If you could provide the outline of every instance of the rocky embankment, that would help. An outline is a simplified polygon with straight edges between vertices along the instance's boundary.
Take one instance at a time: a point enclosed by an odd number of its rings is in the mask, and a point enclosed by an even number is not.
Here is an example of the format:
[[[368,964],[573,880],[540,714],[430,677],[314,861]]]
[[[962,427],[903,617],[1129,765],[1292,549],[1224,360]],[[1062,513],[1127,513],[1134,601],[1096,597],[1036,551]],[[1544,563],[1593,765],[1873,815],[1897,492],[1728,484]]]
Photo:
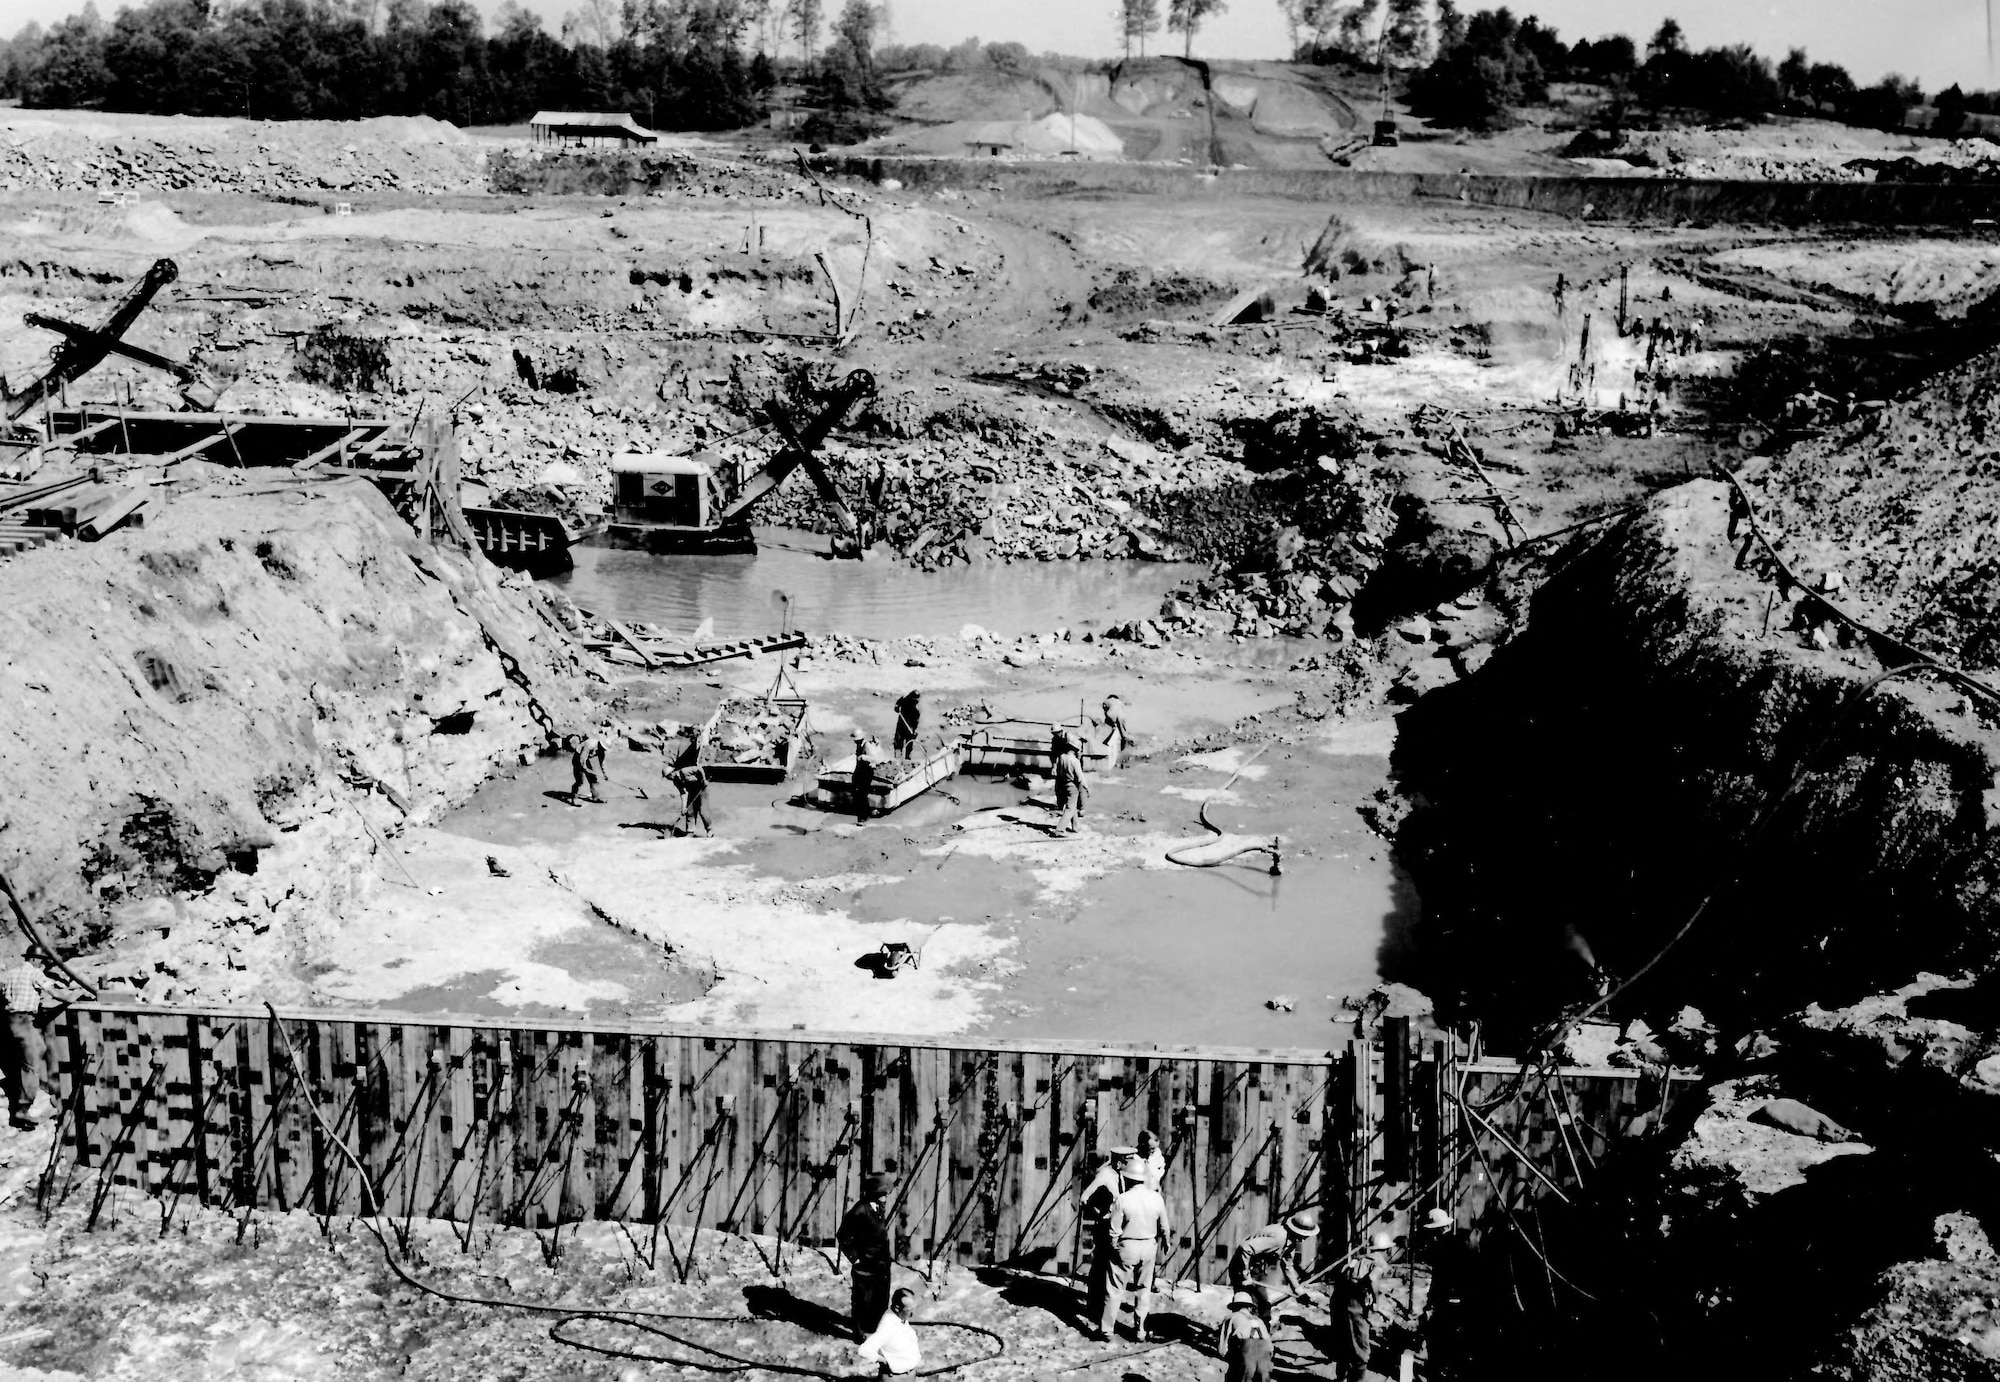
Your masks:
[[[1419,983],[1458,1017],[1484,1017],[1500,1042],[1526,1040],[1527,1015],[1577,1008],[1596,994],[1592,960],[1612,979],[1636,977],[1613,1014],[1699,1035],[1664,1052],[1722,1082],[1684,1107],[1653,1178],[1594,1230],[1591,1312],[1659,1336],[1658,1372],[1676,1376],[1725,1356],[1745,1375],[1886,1378],[1993,1376],[2000,1270],[1979,1226],[2000,1211],[1990,1168],[2000,1149],[2000,1021],[1986,977],[2000,967],[2000,708],[1932,676],[1875,677],[1908,655],[1877,656],[1866,638],[1831,636],[1817,595],[1738,564],[1726,486],[1702,480],[1659,495],[1644,512],[1534,564],[1511,564],[1489,593],[1516,616],[1518,632],[1470,677],[1423,698],[1402,720],[1396,767],[1414,808],[1398,830],[1398,850],[1425,899]],[[1783,521],[1828,523],[1852,487],[1827,481],[1823,457],[1781,460],[1764,482]],[[1817,585],[1835,566],[1832,549],[1796,544],[1801,577]],[[1941,525],[1961,477],[1935,477],[1921,521]],[[1857,584],[1888,599],[1887,585],[1863,565]],[[1978,550],[1970,540],[1938,561],[1948,569]],[[1962,467],[1983,475],[1984,453]]]
[[[387,117],[355,122],[300,121],[266,122],[13,111],[0,121],[0,191],[229,191],[264,196],[296,195],[302,191],[351,192],[393,189],[422,193],[483,191],[486,182],[485,151],[451,125],[424,117]]]
[[[312,487],[199,491],[174,497],[154,523],[90,545],[61,545],[0,566],[0,694],[12,711],[0,725],[0,778],[11,785],[0,823],[0,864],[55,942],[91,952],[78,966],[98,981],[170,996],[279,996],[356,891],[375,885],[370,855],[406,821],[424,821],[471,794],[496,765],[540,752],[549,730],[584,714],[577,654],[540,611],[543,598],[518,578],[419,542],[370,484],[356,480]]]

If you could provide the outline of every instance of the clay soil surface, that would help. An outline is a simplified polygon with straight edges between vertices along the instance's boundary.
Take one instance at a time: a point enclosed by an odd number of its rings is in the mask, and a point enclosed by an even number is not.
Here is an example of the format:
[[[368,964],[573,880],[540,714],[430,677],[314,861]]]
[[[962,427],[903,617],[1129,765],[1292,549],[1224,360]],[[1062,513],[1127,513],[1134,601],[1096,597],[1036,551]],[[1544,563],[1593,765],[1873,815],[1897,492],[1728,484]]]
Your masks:
[[[563,759],[510,752],[516,738],[481,748],[487,769],[419,778],[420,809],[392,819],[382,800],[345,832],[338,889],[294,933],[174,976],[153,959],[196,889],[138,898],[150,916],[145,953],[120,951],[116,924],[92,960],[176,1001],[302,992],[329,1006],[702,1022],[728,1026],[1323,1048],[1341,1002],[1394,975],[1419,903],[1372,827],[1381,825],[1396,712],[1410,700],[1476,672],[1522,612],[1488,593],[1495,562],[1517,571],[1560,559],[1560,535],[1705,471],[1744,462],[1732,377],[1771,345],[1894,336],[1910,317],[1965,316],[1995,279],[1991,242],[1945,228],[1905,236],[1608,223],[1447,203],[1332,207],[1287,199],[1176,201],[1093,188],[1017,196],[973,176],[933,192],[822,184],[712,144],[671,149],[672,172],[650,193],[498,196],[483,189],[480,160],[520,148],[415,128],[328,144],[338,168],[256,134],[109,117],[15,125],[8,256],[0,267],[0,324],[28,311],[98,321],[147,265],[170,254],[181,278],[131,332],[137,344],[198,363],[229,385],[224,407],[340,416],[452,412],[474,499],[546,485],[579,512],[607,499],[610,457],[710,447],[723,460],[768,455],[754,420],[770,397],[810,406],[819,387],[857,367],[881,386],[825,450],[843,494],[857,503],[878,475],[890,500],[869,563],[988,586],[991,609],[952,607],[921,627],[846,628],[830,599],[796,672],[822,752],[839,756],[857,726],[887,741],[894,698],[922,688],[930,724],[979,708],[1052,721],[1118,692],[1129,705],[1138,751],[1093,779],[1084,832],[1054,838],[1047,780],[954,780],[891,816],[862,823],[797,802],[814,764],[789,783],[711,793],[713,837],[675,838],[660,753],[637,750],[731,695],[772,685],[769,662],[726,663],[699,673],[648,673],[628,657],[562,643],[565,717],[601,716],[613,731],[607,802],[572,808]],[[209,1215],[125,1195],[86,1233],[87,1186],[44,1220],[17,1191],[47,1144],[0,1141],[17,1190],[0,1215],[0,1361],[97,1377],[634,1377],[666,1374],[552,1345],[544,1319],[448,1308],[397,1285],[353,1225]],[[484,1293],[734,1314],[774,1291],[765,1244],[721,1244],[684,1285],[612,1231],[578,1233],[560,1275],[530,1233],[486,1230],[461,1257],[442,1228],[422,1228],[430,1270]],[[990,1324],[1011,1341],[986,1376],[1049,1377],[1097,1358],[1069,1328],[1067,1296],[1043,1283],[952,1272],[926,1311]],[[622,593],[592,565],[532,598],[518,581],[485,599],[568,605],[692,636],[697,615],[721,625],[693,567],[626,577]],[[1340,91],[1243,78],[1221,133],[1321,159],[1346,122]],[[763,1356],[844,1366],[817,1312],[840,1285],[813,1257],[789,1258],[788,1304],[808,1324],[713,1323],[704,1337]],[[1558,437],[1548,407],[1557,394],[1613,409],[1664,369],[1659,433]],[[1170,157],[1186,127],[1181,88],[1105,90],[1100,120]],[[412,597],[464,642],[453,695],[520,696],[438,579]],[[408,717],[398,688],[352,691],[352,752],[378,779]],[[130,679],[136,618],[76,616],[122,671],[39,669],[13,680],[67,692],[62,676]],[[74,400],[172,407],[161,377],[107,365],[71,391]],[[1555,161],[1547,148],[1414,143],[1398,156],[1421,167]],[[1212,837],[1283,838],[1283,874],[1256,857],[1185,870],[1167,852]],[[1130,1380],[1213,1377],[1215,1360],[1174,1346],[1093,1374]],[[728,573],[732,636],[776,628],[769,595]],[[796,479],[758,516],[824,536],[831,524]],[[1142,554],[1190,562],[1171,597],[1124,573]],[[922,949],[922,965],[890,980],[865,962],[886,941]],[[317,355],[327,331],[370,344],[352,378]],[[47,338],[0,338],[0,370],[25,379]],[[1234,294],[1265,288],[1265,321],[1211,326]],[[1682,335],[1664,364],[1628,322],[1660,321]],[[1259,507],[1292,481],[1326,486],[1275,516]],[[92,559],[133,566],[146,544],[112,539]],[[1162,1308],[1191,1322],[1212,1319],[1213,1293]],[[206,788],[196,771],[161,774],[163,798]],[[8,580],[31,579],[48,552],[10,557]],[[82,838],[58,801],[36,828]],[[147,190],[139,206],[99,203],[121,181]],[[1351,498],[1354,521],[1332,535],[1313,527]],[[63,752],[52,742],[21,753],[22,774]],[[327,774],[325,793],[351,805],[353,783]],[[258,874],[257,892],[283,893],[280,873]]]
[[[679,805],[656,753],[613,752],[605,805],[568,806],[569,762],[552,758],[495,781],[435,828],[403,834],[376,900],[355,918],[316,983],[323,999],[421,1011],[570,1012],[757,1026],[1194,1044],[1319,1045],[1340,1001],[1367,991],[1394,936],[1414,921],[1414,901],[1357,810],[1385,783],[1393,729],[1387,720],[1302,722],[1298,678],[1209,654],[1055,646],[1043,660],[1017,670],[996,659],[944,658],[919,669],[812,659],[798,675],[824,753],[842,755],[856,726],[886,738],[894,695],[920,687],[933,710],[982,702],[1007,715],[1050,720],[1119,693],[1144,737],[1128,764],[1093,778],[1084,835],[1056,837],[1048,779],[960,778],[895,813],[865,822],[794,799],[809,785],[718,784],[709,795],[715,838],[669,836]],[[1217,868],[1177,868],[1166,851],[1214,838],[1194,819],[1203,800],[1226,831],[1285,841],[1281,877],[1260,854]],[[768,673],[753,665],[728,681],[631,688],[654,718],[700,720],[715,699],[766,690]],[[713,978],[693,1000],[646,979],[645,947],[620,938],[586,947],[592,911]],[[921,948],[922,966],[885,982],[867,962],[889,940]],[[1265,1006],[1282,994],[1295,1011]]]

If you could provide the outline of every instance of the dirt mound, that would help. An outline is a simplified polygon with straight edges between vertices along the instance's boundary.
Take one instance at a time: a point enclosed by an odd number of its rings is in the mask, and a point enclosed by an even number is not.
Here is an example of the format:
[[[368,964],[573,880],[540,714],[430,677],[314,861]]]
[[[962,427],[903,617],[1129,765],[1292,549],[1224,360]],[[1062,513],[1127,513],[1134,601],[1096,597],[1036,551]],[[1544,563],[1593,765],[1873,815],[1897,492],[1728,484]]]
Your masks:
[[[367,483],[344,482],[274,497],[231,497],[227,490],[178,498],[149,526],[90,545],[63,545],[0,565],[0,638],[11,651],[0,681],[13,712],[0,729],[0,779],[7,805],[0,861],[34,912],[70,942],[101,941],[198,918],[243,947],[304,950],[358,886],[371,837],[469,796],[496,763],[536,751],[545,738],[541,718],[574,719],[577,703],[560,646],[519,596],[459,560],[423,545]]]
[[[37,112],[35,118],[15,115],[0,121],[0,191],[129,189],[231,191],[282,197],[315,191],[350,192],[391,188],[432,193],[474,191],[483,186],[484,150],[448,124],[421,118],[360,121],[244,122],[188,117],[163,118],[96,116],[81,121],[61,112]]]
[[[1875,179],[1876,169],[1866,161],[1909,156],[1919,163],[1968,168],[1986,159],[1991,148],[1980,140],[1955,141],[1891,134],[1818,120],[1781,120],[1742,129],[1682,127],[1653,131],[1628,131],[1620,142],[1586,151],[1630,161],[1629,173],[1656,169],[1668,177],[1750,179],[1766,181],[1865,181]]]
[[[1886,306],[1930,305],[1946,316],[1961,315],[1967,308],[2000,290],[2000,247],[1974,240],[1908,239],[1894,242],[1864,241],[1848,244],[1774,244],[1729,250],[1712,257],[1711,263],[1758,270],[1805,288],[1866,297]]]
[[[1306,272],[1334,279],[1347,275],[1378,273],[1405,274],[1415,265],[1401,245],[1388,243],[1355,227],[1336,214],[1330,220],[1306,253],[1303,266]]]
[[[930,122],[982,121],[996,118],[1035,119],[1059,109],[1057,97],[1044,82],[1030,75],[989,69],[984,71],[933,73],[916,78],[893,88],[897,115],[907,119]]]
[[[1833,435],[1799,446],[1769,465],[1752,483],[1773,527],[1784,536],[1786,558],[1807,577],[1837,572],[1843,586],[1840,601],[1866,620],[1941,658],[1985,671],[2000,667],[2000,537],[1991,520],[2000,503],[2000,352],[1991,352],[1931,381],[1921,389]]]
[[[1115,270],[1108,281],[1092,291],[1087,303],[1092,311],[1114,317],[1180,315],[1225,301],[1240,291],[1235,284],[1216,281],[1201,275],[1139,268],[1122,268]]]

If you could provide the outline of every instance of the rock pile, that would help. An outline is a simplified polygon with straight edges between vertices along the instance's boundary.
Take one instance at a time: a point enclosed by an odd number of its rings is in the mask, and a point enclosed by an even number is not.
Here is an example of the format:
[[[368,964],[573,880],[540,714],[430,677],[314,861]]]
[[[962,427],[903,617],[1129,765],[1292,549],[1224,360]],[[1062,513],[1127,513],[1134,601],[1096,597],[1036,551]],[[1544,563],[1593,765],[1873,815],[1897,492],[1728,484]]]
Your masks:
[[[724,764],[737,766],[782,764],[796,725],[795,717],[791,712],[762,699],[740,698],[727,701],[719,709],[714,728],[703,743],[702,761],[706,765]]]
[[[129,130],[108,116],[104,123],[72,124],[17,115],[0,125],[0,190],[153,190],[230,191],[270,197],[389,189],[434,194],[483,190],[485,152],[450,125],[423,117],[352,122],[249,122],[211,121],[139,122]]]

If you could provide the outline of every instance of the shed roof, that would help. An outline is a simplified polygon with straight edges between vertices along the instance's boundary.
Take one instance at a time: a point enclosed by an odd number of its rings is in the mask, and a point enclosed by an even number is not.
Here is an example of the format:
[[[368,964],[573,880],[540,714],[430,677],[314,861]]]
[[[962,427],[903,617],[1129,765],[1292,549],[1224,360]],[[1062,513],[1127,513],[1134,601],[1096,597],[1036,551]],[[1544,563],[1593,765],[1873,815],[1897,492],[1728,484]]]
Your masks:
[[[608,133],[618,133],[649,141],[657,140],[658,134],[638,125],[628,112],[592,112],[538,111],[530,121],[531,126],[561,130],[601,130]]]

